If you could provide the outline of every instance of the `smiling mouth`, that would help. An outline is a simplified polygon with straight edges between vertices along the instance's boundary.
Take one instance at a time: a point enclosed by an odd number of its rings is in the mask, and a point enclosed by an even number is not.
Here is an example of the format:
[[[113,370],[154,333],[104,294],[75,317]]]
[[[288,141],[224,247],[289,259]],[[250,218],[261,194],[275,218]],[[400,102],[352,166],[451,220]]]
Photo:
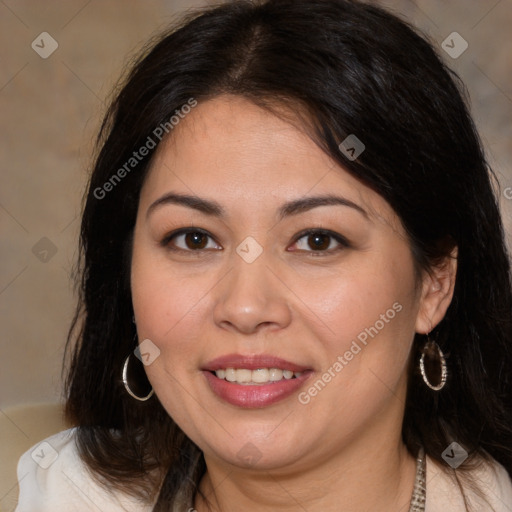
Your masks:
[[[254,370],[243,368],[229,368],[221,369],[210,372],[213,374],[219,379],[236,384],[245,385],[263,385],[270,384],[282,381],[295,379],[300,377],[305,372],[296,372],[289,370],[285,370],[278,368],[259,368]]]
[[[235,406],[245,408],[261,408],[273,405],[290,396],[300,389],[314,372],[308,369],[303,369],[299,371],[285,370],[273,367],[257,367],[253,369],[228,367],[213,369],[203,370],[206,381],[213,393],[223,401]]]
[[[245,355],[233,353],[221,356],[205,364],[201,369],[212,392],[223,401],[235,406],[245,408],[260,408],[272,405],[292,395],[308,381],[314,372],[311,367],[292,362],[270,354]]]

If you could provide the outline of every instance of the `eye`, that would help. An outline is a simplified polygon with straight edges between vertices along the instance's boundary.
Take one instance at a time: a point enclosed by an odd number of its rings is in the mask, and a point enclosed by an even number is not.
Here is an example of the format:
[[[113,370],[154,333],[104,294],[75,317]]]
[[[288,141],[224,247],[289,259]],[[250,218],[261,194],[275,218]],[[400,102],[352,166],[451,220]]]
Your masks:
[[[210,250],[218,250],[222,249],[208,233],[200,229],[194,228],[187,228],[176,231],[166,236],[161,244],[173,250],[191,251]]]
[[[350,246],[345,238],[337,233],[325,230],[308,230],[308,231],[301,233],[291,248],[290,251],[303,251],[316,253],[323,252],[331,253]]]

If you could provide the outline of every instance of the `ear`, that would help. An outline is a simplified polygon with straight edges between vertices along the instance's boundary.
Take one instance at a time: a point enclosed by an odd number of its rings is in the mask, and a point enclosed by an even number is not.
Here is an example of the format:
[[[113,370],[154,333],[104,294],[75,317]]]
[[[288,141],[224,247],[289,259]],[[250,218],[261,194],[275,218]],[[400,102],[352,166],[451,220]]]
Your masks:
[[[424,334],[428,334],[431,330],[435,328],[444,317],[453,297],[455,285],[457,266],[458,249],[455,247],[450,254],[439,264],[424,272],[422,280],[422,286],[421,295],[418,312],[416,320],[416,332]]]

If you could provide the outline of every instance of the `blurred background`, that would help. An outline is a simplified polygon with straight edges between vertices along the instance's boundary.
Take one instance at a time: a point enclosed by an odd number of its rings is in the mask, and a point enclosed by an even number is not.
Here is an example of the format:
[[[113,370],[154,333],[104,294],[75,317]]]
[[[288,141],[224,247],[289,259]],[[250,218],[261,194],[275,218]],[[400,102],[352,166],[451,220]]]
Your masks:
[[[46,424],[46,404],[58,404],[61,399],[61,370],[64,344],[76,301],[70,274],[77,255],[79,220],[95,134],[116,81],[145,41],[176,20],[184,11],[214,3],[203,0],[78,0],[58,1],[0,0],[0,224],[1,228],[0,311],[2,326],[0,369],[0,440],[0,509],[12,510],[17,489],[11,465],[3,463],[6,449],[15,457],[45,436],[41,426]],[[408,19],[426,33],[450,66],[460,74],[469,89],[472,112],[483,139],[489,159],[501,182],[500,199],[508,240],[512,240],[512,0],[386,0],[379,3]],[[48,432],[58,427],[48,419]]]

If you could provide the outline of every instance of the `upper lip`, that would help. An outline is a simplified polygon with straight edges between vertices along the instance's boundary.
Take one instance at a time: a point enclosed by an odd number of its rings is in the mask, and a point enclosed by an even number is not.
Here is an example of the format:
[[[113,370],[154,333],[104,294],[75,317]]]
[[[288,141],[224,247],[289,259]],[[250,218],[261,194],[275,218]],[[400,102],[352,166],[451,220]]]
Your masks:
[[[215,371],[221,369],[232,368],[256,370],[262,368],[274,368],[296,372],[303,372],[312,368],[304,366],[283,359],[275,356],[263,354],[259,355],[250,355],[246,356],[238,354],[228,354],[214,359],[208,362],[202,369],[208,371]]]

